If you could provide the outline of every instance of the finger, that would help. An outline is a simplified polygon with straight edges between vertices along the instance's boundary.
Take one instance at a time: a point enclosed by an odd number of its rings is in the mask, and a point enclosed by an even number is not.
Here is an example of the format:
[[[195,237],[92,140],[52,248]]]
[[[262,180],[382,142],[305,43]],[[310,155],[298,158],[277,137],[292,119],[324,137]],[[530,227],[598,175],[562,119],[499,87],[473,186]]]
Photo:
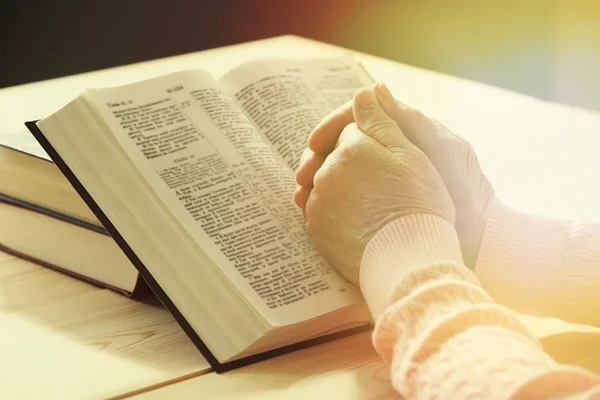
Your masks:
[[[368,136],[374,139],[386,148],[404,147],[413,146],[404,135],[399,127],[393,119],[389,117],[380,105],[373,90],[371,89],[361,89],[354,95],[353,108],[353,113],[358,128]]]
[[[352,142],[357,142],[361,140],[368,139],[358,128],[356,123],[351,123],[344,128],[339,136],[334,148],[334,151],[341,147],[346,146],[346,147],[350,146]]]
[[[298,207],[302,210],[304,216],[305,216],[305,212],[306,204],[310,195],[310,193],[312,189],[307,187],[299,186],[298,186],[294,194],[294,201]]]
[[[299,166],[301,166],[309,157],[312,152],[310,149],[306,148],[305,147],[300,157]]]
[[[435,124],[427,117],[418,110],[410,107],[396,100],[385,84],[381,83],[375,83],[374,90],[378,101],[382,108],[388,116],[392,118],[400,128],[408,140],[409,140],[423,151],[428,153],[429,147],[433,145],[436,133]]]
[[[320,168],[315,173],[313,179],[313,190],[318,192],[320,191],[327,190],[330,186],[331,172],[337,169],[335,167],[341,160],[346,159],[350,156],[348,152],[353,153],[357,150],[361,151],[358,145],[357,147],[358,142],[373,140],[358,129],[355,123],[352,123],[345,127],[339,136],[334,148],[325,158]]]
[[[333,149],[339,135],[346,126],[354,121],[354,117],[352,109],[352,101],[340,106],[340,107],[324,118],[308,137],[308,146],[314,153],[328,153]]]
[[[299,162],[298,167],[296,170],[296,181],[297,179],[298,173],[302,168],[302,167],[306,162],[313,152],[308,148],[305,148],[301,154]]]
[[[298,185],[303,186],[309,187],[313,185],[313,179],[316,172],[321,167],[326,156],[324,153],[315,153],[309,149],[305,149],[305,154],[307,155],[303,155],[303,159],[296,173],[296,181]]]

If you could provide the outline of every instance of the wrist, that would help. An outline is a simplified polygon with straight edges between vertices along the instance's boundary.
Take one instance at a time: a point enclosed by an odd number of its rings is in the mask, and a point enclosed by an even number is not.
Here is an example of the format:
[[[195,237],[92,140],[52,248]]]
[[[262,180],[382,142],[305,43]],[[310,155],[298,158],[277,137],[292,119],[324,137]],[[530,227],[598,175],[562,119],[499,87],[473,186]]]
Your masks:
[[[391,295],[397,285],[408,272],[443,260],[463,263],[458,237],[453,225],[441,217],[428,214],[413,214],[394,220],[378,232],[367,244],[361,263],[359,282],[361,290],[374,318],[378,318],[390,303]]]
[[[463,206],[461,210],[469,210],[468,214],[457,211],[456,230],[459,238],[465,266],[472,270],[474,269],[481,245],[482,239],[495,197],[492,190],[486,197],[481,196],[481,201],[477,201],[475,197],[470,199],[462,199]]]

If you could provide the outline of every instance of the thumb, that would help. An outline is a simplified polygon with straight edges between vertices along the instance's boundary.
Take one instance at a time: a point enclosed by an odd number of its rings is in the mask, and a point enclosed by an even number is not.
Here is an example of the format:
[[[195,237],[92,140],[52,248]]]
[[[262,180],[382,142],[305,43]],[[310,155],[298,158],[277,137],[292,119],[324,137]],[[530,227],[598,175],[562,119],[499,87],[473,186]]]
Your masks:
[[[408,106],[395,99],[385,84],[379,82],[374,85],[374,92],[379,103],[384,111],[400,128],[406,138],[416,146],[429,155],[436,150],[437,136],[437,130],[434,122],[418,110]]]
[[[394,120],[388,116],[379,103],[373,90],[362,88],[355,94],[353,102],[353,113],[356,124],[360,130],[368,136],[374,139],[386,148],[405,147],[412,147],[410,141],[406,138],[401,130]]]

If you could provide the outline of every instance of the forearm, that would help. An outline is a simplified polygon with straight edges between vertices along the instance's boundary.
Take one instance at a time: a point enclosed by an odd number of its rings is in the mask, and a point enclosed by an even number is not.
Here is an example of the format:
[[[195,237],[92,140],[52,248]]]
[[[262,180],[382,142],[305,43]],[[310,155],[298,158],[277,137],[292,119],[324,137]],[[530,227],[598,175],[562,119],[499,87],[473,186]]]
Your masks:
[[[478,284],[474,274],[463,265],[457,238],[452,225],[437,217],[426,215],[413,215],[393,222],[381,231],[369,242],[362,263],[360,277],[361,288],[377,322],[373,337],[374,345],[383,358],[392,363],[392,380],[396,389],[407,398],[449,397],[455,399],[468,398],[503,399],[517,394],[523,398],[546,398],[543,393],[579,393],[589,390],[599,383],[596,376],[578,368],[560,366],[543,353],[537,342],[511,311],[494,303]]]
[[[600,224],[571,222],[560,220],[537,218],[514,211],[495,200],[492,206],[482,239],[478,258],[475,267],[475,272],[482,286],[497,302],[518,311],[540,316],[554,316],[571,322],[595,325],[600,326]]]

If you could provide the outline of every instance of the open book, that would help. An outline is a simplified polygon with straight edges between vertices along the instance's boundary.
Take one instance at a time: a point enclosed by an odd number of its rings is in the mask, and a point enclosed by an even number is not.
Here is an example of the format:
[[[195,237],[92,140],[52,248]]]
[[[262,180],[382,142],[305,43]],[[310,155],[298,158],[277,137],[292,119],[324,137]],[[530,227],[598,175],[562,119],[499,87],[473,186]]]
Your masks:
[[[305,230],[303,218],[291,199],[295,188],[294,173],[310,132],[326,114],[351,99],[357,89],[373,81],[351,56],[329,60],[251,62],[234,69],[216,81],[207,73],[200,70],[185,71],[121,87],[89,90],[49,117],[27,125],[170,311],[217,370],[235,360],[254,360],[261,354],[296,343],[368,324],[371,319],[357,288],[337,274],[314,249]]]

